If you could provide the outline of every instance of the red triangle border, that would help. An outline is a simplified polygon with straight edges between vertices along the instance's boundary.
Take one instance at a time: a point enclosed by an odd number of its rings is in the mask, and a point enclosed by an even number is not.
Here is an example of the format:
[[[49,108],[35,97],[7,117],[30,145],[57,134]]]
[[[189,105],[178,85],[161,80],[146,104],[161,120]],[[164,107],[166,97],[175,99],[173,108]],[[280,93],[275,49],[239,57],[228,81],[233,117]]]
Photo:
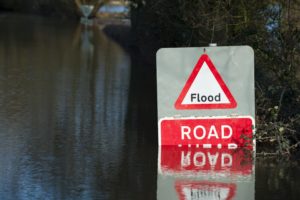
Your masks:
[[[232,109],[237,107],[237,103],[219,73],[216,68],[207,54],[203,54],[199,59],[190,76],[187,81],[178,98],[176,102],[175,103],[175,108],[179,110],[188,109]],[[188,105],[182,104],[182,103],[186,95],[194,81],[202,66],[205,61],[206,63],[222,89],[227,97],[230,103],[210,104],[186,104]]]

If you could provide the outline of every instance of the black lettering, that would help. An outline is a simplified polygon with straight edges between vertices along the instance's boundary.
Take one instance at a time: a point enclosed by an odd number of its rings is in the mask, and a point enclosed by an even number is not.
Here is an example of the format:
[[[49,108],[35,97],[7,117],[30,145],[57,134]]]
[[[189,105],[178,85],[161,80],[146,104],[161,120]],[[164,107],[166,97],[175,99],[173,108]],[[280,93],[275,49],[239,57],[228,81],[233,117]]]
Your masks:
[[[215,100],[216,102],[220,102],[221,100],[220,92],[219,94],[215,96]]]
[[[201,102],[200,98],[200,94],[198,92],[197,97],[198,102]]]
[[[207,95],[201,95],[198,93],[192,93],[190,94],[191,102],[205,102],[207,101],[212,102],[216,101],[214,102],[220,102],[221,100],[221,94],[219,93],[216,95],[215,96],[211,95],[205,96]]]
[[[191,101],[192,103],[195,98],[196,100],[196,96],[197,94],[196,93],[192,93],[191,96]]]

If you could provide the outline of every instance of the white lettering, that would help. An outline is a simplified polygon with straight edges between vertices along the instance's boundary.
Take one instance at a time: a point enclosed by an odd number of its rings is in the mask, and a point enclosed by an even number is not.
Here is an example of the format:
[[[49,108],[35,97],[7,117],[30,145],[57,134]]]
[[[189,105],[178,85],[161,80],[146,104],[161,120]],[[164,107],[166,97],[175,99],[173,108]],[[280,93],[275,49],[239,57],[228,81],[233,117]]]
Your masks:
[[[208,156],[209,162],[211,166],[215,166],[217,162],[219,154],[219,153],[214,154],[216,155],[211,155],[208,151]]]
[[[181,126],[181,139],[184,140],[184,136],[188,137],[186,138],[190,140],[191,138],[189,134],[190,134],[191,130],[191,128],[187,126]]]
[[[223,139],[227,139],[233,136],[232,135],[233,132],[231,127],[227,125],[222,125],[221,127],[222,137]],[[229,134],[225,135],[225,129],[229,130],[228,131],[228,133]]]
[[[208,140],[209,139],[212,137],[216,137],[214,138],[219,139],[218,134],[216,130],[216,128],[213,124],[213,126],[211,126],[208,136]]]
[[[194,164],[195,166],[200,167],[204,166],[206,162],[206,158],[204,153],[200,152],[198,152],[194,154],[194,160],[193,158]],[[202,162],[199,162],[198,159],[200,157]]]
[[[206,140],[217,139],[230,139],[233,135],[233,130],[231,126],[227,125],[221,125],[217,127],[214,125],[209,126],[211,127],[206,127],[202,125],[198,125],[192,128],[188,126],[181,126],[181,140],[190,140],[194,139],[197,140],[201,140],[208,139]],[[229,148],[234,148],[235,150],[235,144],[229,146]]]
[[[209,152],[202,152],[200,151],[193,153],[190,151],[181,151],[181,167],[189,167],[192,165],[194,165],[196,167],[204,167],[207,162],[209,166],[213,168],[217,165],[219,159],[220,161],[221,167],[231,167],[233,164],[233,157],[231,154],[227,153],[223,153],[217,152],[213,154],[212,154]]]
[[[188,151],[186,156],[184,153],[184,151],[182,151],[181,154],[181,166],[184,167],[190,166],[191,162],[190,156],[191,158],[191,154],[190,150],[189,153]]]
[[[232,166],[232,155],[225,153],[223,153],[221,157],[221,166],[224,167],[228,167]]]
[[[206,131],[204,127],[200,125],[199,125],[195,127],[193,133],[194,133],[194,137],[199,140],[202,140],[206,135]],[[202,135],[200,137],[197,135],[197,131],[198,129],[202,129]]]

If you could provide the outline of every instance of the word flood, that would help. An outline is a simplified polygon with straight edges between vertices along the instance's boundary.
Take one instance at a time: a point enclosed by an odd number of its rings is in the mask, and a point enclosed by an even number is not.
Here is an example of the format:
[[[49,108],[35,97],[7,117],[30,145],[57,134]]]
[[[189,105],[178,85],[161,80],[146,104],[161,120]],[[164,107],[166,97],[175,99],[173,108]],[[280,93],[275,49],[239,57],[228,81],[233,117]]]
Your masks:
[[[198,93],[191,93],[191,102],[208,102],[206,101],[211,102],[220,102],[221,100],[221,95],[220,93],[215,96],[211,95],[205,96],[207,95],[201,95]]]

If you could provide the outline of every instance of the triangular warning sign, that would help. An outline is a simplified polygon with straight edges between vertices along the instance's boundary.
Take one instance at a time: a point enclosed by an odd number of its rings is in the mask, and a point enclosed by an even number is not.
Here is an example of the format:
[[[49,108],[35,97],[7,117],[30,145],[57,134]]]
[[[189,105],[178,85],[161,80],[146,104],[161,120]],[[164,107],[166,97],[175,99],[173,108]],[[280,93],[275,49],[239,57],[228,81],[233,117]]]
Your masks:
[[[175,104],[175,109],[225,109],[236,108],[237,104],[234,98],[214,65],[207,54],[203,54],[198,61],[186,83]]]

